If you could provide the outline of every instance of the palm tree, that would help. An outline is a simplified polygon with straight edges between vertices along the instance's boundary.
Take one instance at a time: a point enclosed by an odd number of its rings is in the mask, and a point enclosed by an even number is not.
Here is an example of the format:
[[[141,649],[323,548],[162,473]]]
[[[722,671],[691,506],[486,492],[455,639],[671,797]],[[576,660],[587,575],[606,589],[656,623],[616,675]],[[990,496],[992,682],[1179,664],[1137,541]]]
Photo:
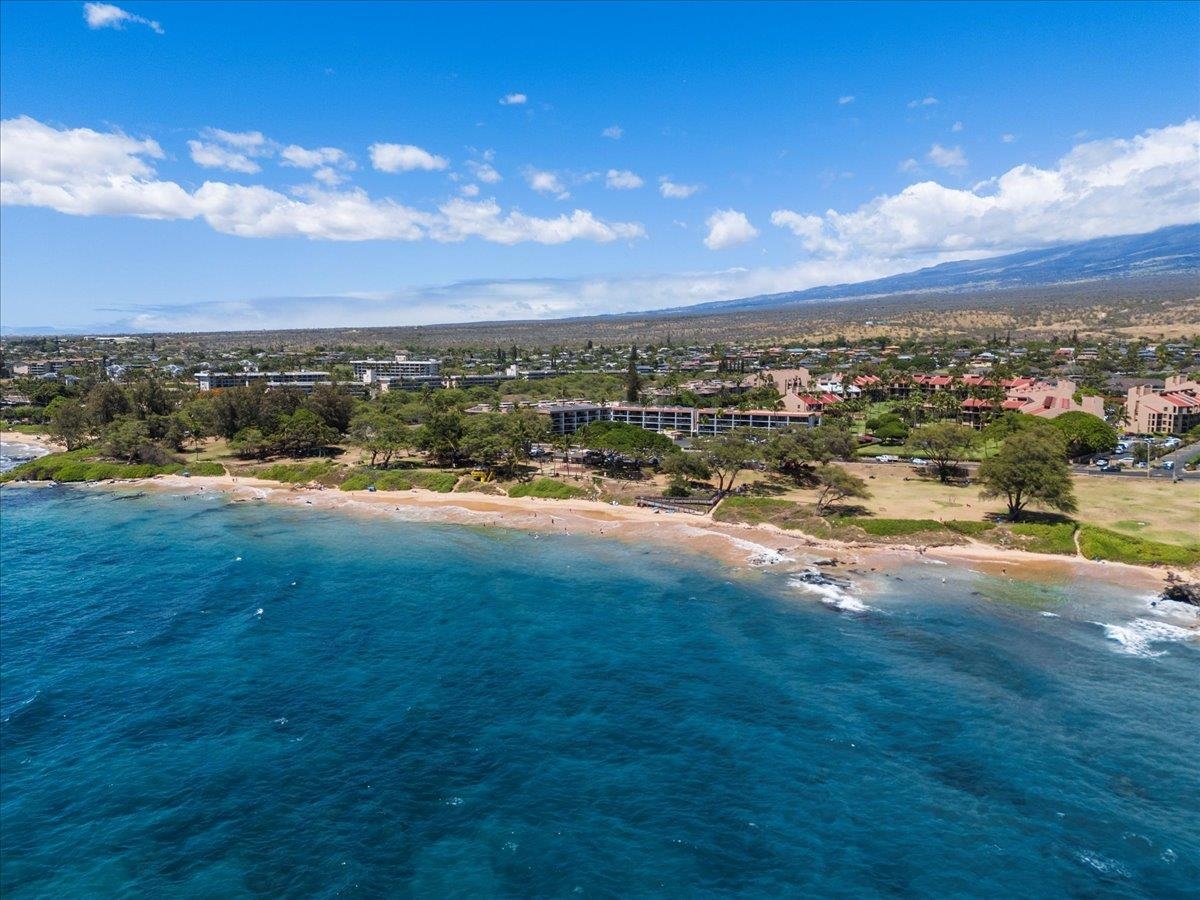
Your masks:
[[[570,477],[570,462],[569,458],[571,450],[574,445],[573,434],[567,433],[558,435],[554,435],[552,439],[553,446],[563,452],[564,461],[566,469],[566,474]]]

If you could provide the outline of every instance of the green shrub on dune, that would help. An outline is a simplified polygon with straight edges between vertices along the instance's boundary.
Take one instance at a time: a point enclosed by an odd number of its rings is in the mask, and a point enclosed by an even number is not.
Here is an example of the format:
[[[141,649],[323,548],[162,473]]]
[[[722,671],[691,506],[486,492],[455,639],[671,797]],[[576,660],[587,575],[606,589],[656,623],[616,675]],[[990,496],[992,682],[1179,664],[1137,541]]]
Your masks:
[[[95,449],[85,449],[48,455],[25,463],[0,476],[0,482],[23,481],[54,481],[71,483],[120,479],[147,478],[162,474],[174,474],[184,470],[185,466],[179,463],[172,463],[164,465],[134,464],[97,458]]]
[[[923,533],[945,532],[946,527],[943,523],[929,519],[898,519],[851,517],[837,519],[834,524],[840,526],[851,526],[859,528],[870,535],[880,537],[892,537]]]
[[[949,520],[942,523],[950,530],[969,537],[974,537],[995,529],[995,523],[987,521],[959,520]]]
[[[1026,523],[1011,524],[1007,526],[1010,532],[1022,539],[1018,544],[1019,548],[1030,552],[1065,555],[1075,555],[1076,551],[1074,540],[1075,523],[1070,522],[1056,524]]]
[[[457,483],[458,476],[450,472],[400,470],[396,471],[360,468],[341,483],[340,489],[344,491],[362,491],[374,486],[377,491],[405,491],[417,488],[443,493],[451,492]]]
[[[303,464],[291,464],[279,463],[258,469],[252,470],[250,474],[257,478],[286,483],[303,484],[314,481],[321,482],[331,480],[336,474],[334,465],[328,459],[315,462]]]
[[[1188,547],[1161,543],[1119,533],[1090,525],[1083,525],[1080,532],[1080,549],[1086,558],[1106,560],[1139,565],[1173,565],[1188,566],[1200,563],[1200,547]]]
[[[187,471],[190,475],[203,477],[220,476],[226,474],[226,470],[224,466],[218,462],[206,461],[197,461],[199,462],[185,464],[183,471]]]
[[[586,492],[579,488],[551,478],[539,478],[532,481],[518,484],[508,490],[508,497],[529,497],[549,499],[571,499],[585,496]]]

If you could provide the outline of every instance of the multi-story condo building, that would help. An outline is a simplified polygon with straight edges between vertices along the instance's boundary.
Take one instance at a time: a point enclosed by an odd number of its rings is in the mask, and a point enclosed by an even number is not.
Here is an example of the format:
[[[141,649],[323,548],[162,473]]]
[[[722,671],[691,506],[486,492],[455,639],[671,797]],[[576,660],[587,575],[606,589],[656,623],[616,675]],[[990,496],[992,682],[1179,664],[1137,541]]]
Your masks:
[[[300,370],[284,372],[239,372],[235,373],[202,371],[195,374],[195,378],[198,389],[202,391],[235,387],[243,387],[259,384],[269,387],[289,386],[309,394],[317,384],[331,384],[329,372]]]
[[[570,434],[596,421],[617,421],[654,431],[675,431],[691,436],[715,435],[739,428],[752,428],[774,431],[793,426],[812,427],[820,423],[820,414],[813,412],[799,413],[784,411],[651,406],[623,403],[597,403],[582,400],[544,401],[529,407],[548,416],[552,434]],[[483,404],[469,409],[468,414],[494,411],[494,406]],[[504,411],[512,410],[512,404],[505,403],[499,408]]]
[[[441,369],[441,361],[436,359],[410,359],[402,354],[397,354],[393,360],[376,360],[370,359],[352,360],[350,364],[356,377],[366,383],[374,383],[382,378],[394,379],[417,378],[425,379],[439,377]]]
[[[1163,388],[1157,389],[1147,385],[1140,385],[1129,388],[1126,400],[1126,427],[1140,434],[1183,434],[1200,424],[1200,383],[1180,375],[1167,378]]]

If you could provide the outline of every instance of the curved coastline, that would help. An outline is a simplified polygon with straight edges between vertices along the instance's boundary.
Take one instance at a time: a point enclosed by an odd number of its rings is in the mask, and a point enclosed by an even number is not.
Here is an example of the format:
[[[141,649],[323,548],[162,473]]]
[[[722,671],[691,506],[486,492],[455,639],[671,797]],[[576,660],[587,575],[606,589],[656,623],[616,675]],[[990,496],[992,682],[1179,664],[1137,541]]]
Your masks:
[[[103,488],[132,485],[183,494],[214,492],[229,496],[233,502],[261,501],[370,515],[384,515],[418,521],[511,528],[538,532],[613,537],[626,541],[662,545],[710,556],[736,569],[777,568],[797,571],[823,562],[834,570],[866,577],[923,561],[973,568],[990,575],[1030,581],[1058,581],[1080,577],[1100,578],[1144,594],[1161,591],[1171,573],[1169,569],[1073,557],[1057,557],[972,541],[959,545],[929,547],[917,544],[874,544],[845,542],[799,534],[765,523],[756,525],[719,523],[706,516],[686,516],[627,506],[612,506],[588,499],[557,500],[457,493],[447,494],[417,489],[402,492],[352,493],[225,474],[221,476],[160,475],[153,478],[99,483]]]

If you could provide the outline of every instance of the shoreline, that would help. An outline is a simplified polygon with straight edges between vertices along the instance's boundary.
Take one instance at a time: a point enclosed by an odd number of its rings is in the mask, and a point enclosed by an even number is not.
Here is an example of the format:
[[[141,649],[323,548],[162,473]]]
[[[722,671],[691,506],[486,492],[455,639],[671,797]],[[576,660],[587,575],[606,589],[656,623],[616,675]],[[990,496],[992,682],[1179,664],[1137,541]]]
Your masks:
[[[11,431],[0,431],[0,443],[15,444],[43,449],[49,453],[60,452],[66,449],[64,445],[43,435],[33,435]]]
[[[1162,591],[1170,569],[1034,553],[972,541],[959,545],[929,547],[905,544],[871,545],[816,538],[768,525],[725,524],[703,517],[576,499],[564,500],[434,492],[418,489],[400,492],[347,492],[224,474],[220,476],[159,475],[152,478],[100,483],[101,487],[133,485],[174,493],[197,494],[211,491],[231,497],[234,502],[261,501],[355,513],[397,516],[407,520],[508,528],[545,533],[611,537],[710,556],[738,570],[776,568],[786,572],[816,567],[830,575],[881,576],[901,566],[932,560],[948,565],[969,566],[987,575],[1034,581],[1055,581],[1080,576],[1097,578],[1141,591]]]

